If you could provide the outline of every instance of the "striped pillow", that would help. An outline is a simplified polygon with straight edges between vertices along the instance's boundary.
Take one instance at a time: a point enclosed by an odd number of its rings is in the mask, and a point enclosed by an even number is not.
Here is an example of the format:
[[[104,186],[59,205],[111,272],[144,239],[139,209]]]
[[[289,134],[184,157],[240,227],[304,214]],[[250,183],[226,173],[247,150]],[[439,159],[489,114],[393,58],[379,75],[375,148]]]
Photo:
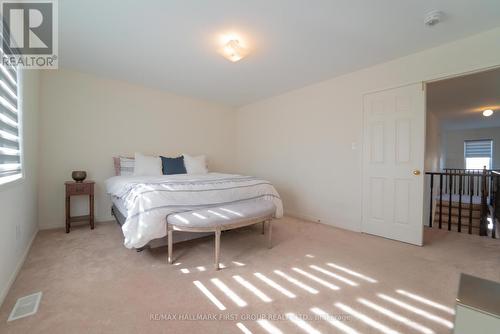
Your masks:
[[[128,157],[123,157],[119,156],[121,157],[113,157],[114,162],[115,174],[115,175],[120,176],[120,175],[125,176],[129,176],[133,175],[134,171],[135,162],[134,158]]]

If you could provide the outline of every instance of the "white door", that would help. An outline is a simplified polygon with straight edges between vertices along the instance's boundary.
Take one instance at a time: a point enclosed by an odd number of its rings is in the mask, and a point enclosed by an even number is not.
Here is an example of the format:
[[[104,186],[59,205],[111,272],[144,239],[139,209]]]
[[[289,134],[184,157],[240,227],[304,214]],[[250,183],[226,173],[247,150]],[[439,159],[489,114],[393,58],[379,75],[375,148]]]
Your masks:
[[[368,233],[417,245],[422,245],[423,239],[423,211],[425,128],[425,93],[421,84],[416,84],[369,94],[364,96],[364,128],[363,151],[363,218],[362,231]]]

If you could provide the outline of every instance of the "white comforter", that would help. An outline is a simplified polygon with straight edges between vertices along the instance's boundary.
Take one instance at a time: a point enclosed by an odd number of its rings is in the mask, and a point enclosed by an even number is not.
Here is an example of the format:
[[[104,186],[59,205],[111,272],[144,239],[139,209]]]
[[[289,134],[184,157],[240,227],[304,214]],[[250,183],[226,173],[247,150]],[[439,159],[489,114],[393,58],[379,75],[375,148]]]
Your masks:
[[[138,248],[143,246],[153,239],[165,237],[166,233],[166,218],[169,214],[193,210],[205,207],[227,204],[245,200],[260,199],[273,201],[277,208],[275,218],[281,218],[283,214],[282,202],[275,188],[267,181],[253,177],[237,175],[213,173],[202,175],[190,175],[184,174],[147,177],[127,176],[116,176],[106,180],[106,187],[108,193],[124,200],[128,215],[122,228],[125,239],[124,244],[127,248]]]

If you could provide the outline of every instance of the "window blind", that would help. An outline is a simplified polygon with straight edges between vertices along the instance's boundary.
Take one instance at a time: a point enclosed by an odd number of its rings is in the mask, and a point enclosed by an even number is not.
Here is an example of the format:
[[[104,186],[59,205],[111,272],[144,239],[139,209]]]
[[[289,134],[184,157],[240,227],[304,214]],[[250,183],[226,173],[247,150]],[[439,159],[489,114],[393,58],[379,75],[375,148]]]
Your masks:
[[[20,135],[19,126],[20,128],[20,119],[18,111],[18,77],[16,69],[0,64],[0,183],[8,179],[13,179],[21,175],[22,171],[21,166],[21,158]],[[0,54],[4,56],[3,49]]]
[[[465,142],[465,158],[492,158],[492,140],[469,140]]]

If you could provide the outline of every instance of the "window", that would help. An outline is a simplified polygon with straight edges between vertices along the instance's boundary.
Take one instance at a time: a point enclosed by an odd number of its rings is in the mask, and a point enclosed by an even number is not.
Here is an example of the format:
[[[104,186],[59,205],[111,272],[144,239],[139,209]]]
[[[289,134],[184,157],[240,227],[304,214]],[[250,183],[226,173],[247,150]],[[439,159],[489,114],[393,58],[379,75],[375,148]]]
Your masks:
[[[18,179],[22,177],[20,127],[20,119],[18,109],[18,72],[13,68],[8,68],[0,63],[0,185]]]
[[[466,140],[464,146],[464,153],[465,163],[466,169],[483,169],[485,165],[487,169],[492,169],[492,148],[493,144],[492,140]]]

